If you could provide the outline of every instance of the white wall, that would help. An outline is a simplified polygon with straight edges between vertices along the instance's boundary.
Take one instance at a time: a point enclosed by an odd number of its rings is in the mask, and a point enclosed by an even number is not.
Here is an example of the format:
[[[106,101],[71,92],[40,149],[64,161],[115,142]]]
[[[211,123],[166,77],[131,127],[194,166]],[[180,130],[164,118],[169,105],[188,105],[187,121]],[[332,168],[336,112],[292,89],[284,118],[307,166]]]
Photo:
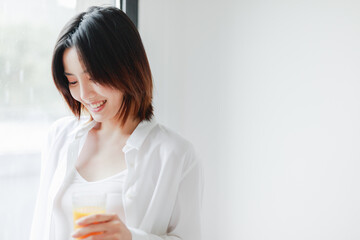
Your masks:
[[[230,239],[263,240],[302,239],[360,239],[360,96],[360,2],[347,0],[327,1],[314,0],[308,1],[266,1],[250,0],[246,1],[174,0],[140,0],[139,26],[152,68],[155,84],[155,106],[158,120],[178,131],[194,143],[204,162],[206,181],[204,205],[204,240]]]

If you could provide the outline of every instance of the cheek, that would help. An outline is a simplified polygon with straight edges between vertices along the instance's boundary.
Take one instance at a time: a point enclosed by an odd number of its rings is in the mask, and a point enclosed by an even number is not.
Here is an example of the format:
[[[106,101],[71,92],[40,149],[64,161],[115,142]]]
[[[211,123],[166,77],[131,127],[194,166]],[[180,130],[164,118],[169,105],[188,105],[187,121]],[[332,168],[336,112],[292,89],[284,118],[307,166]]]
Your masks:
[[[77,92],[76,88],[71,88],[69,89],[72,97],[76,100],[80,102],[80,95],[78,91]]]
[[[121,103],[122,103],[123,99],[122,95],[117,94],[113,94],[112,96],[112,100],[113,104],[117,107],[120,107]]]

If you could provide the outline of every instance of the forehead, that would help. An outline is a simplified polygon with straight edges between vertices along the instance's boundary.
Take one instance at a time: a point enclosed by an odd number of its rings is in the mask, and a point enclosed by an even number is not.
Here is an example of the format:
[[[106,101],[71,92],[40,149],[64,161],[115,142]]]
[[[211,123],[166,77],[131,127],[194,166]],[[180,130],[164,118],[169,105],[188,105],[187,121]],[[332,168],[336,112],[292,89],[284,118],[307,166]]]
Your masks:
[[[63,61],[64,71],[65,73],[69,73],[72,75],[79,75],[87,72],[86,69],[80,59],[77,52],[76,48],[72,47],[72,48],[66,48],[63,54]]]

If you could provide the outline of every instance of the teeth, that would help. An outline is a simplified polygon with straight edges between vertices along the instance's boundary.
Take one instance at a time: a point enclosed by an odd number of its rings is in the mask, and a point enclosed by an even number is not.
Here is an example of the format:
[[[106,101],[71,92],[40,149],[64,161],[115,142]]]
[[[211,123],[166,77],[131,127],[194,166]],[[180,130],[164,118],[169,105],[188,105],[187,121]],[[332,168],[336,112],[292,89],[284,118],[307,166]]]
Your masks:
[[[104,104],[106,101],[107,100],[105,100],[101,102],[96,104],[90,104],[90,107],[93,108],[97,108]]]

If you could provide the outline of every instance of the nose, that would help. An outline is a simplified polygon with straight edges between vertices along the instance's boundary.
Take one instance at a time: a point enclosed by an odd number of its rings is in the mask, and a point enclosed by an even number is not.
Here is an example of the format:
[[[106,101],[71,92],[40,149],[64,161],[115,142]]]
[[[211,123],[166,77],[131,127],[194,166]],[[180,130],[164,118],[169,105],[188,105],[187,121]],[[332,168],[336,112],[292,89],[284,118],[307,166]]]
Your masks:
[[[94,87],[92,82],[88,81],[82,81],[82,83],[80,85],[80,95],[81,99],[87,102],[90,102],[93,98],[94,100],[95,94]]]

